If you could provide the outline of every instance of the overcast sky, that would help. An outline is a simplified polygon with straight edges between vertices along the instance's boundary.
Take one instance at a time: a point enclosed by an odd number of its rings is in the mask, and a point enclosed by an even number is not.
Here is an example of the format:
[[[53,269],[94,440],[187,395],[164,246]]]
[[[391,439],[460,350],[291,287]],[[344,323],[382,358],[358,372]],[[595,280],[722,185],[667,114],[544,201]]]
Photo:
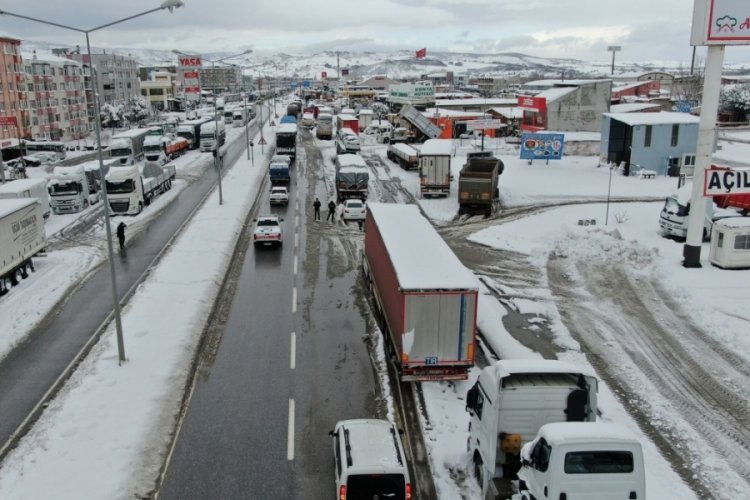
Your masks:
[[[617,61],[691,61],[689,38],[693,2],[688,0],[325,0],[316,2],[309,0],[184,0],[186,5],[172,13],[162,11],[117,25],[91,35],[93,47],[144,48],[204,53],[241,51],[251,47],[258,54],[267,55],[281,51],[293,53],[326,50],[374,51],[415,50],[491,53],[513,51],[541,57],[566,57],[592,61],[609,61],[608,45],[621,45],[622,51],[617,54]],[[0,9],[88,29],[159,6],[162,0],[0,0]],[[0,31],[23,39],[75,45],[84,43],[83,35],[7,16],[0,16]],[[728,47],[726,62],[750,62],[750,47]]]

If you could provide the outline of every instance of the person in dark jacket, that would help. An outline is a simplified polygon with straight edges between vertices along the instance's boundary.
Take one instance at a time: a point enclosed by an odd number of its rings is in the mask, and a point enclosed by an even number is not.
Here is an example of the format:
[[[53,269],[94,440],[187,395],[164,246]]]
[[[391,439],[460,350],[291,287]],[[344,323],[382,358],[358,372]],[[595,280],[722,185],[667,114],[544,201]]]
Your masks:
[[[320,200],[316,197],[314,203],[313,202],[314,212],[314,220],[320,220],[320,210],[321,204]]]
[[[328,213],[327,220],[330,220],[331,222],[335,222],[334,215],[335,217],[336,203],[332,200],[331,200],[328,205]]]
[[[124,222],[120,222],[118,226],[117,227],[116,232],[119,243],[120,248],[123,249],[125,245],[125,231],[126,225]]]

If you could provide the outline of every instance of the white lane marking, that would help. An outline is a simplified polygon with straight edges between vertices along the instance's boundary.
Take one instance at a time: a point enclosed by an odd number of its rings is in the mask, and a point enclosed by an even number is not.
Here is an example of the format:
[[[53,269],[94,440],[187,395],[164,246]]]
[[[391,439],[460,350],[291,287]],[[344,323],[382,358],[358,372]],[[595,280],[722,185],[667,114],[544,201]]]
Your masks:
[[[287,458],[290,461],[294,459],[294,423],[295,403],[294,399],[289,399],[289,404],[288,435]]]
[[[299,244],[299,234],[297,233],[295,233],[294,238],[294,244],[295,248],[298,248]]]
[[[293,287],[293,297],[292,312],[295,313],[296,313],[297,309],[297,288],[295,287]]]
[[[295,215],[295,233],[299,225],[299,215]]]
[[[291,332],[291,338],[290,361],[290,370],[294,370],[296,366],[296,336],[295,332]]]
[[[298,272],[298,259],[297,255],[294,256],[293,265],[293,274],[296,276]]]

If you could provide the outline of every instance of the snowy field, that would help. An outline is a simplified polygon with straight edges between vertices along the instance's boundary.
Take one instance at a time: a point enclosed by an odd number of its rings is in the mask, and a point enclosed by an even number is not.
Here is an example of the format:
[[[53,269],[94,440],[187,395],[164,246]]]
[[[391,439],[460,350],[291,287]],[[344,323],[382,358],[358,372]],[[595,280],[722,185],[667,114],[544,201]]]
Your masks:
[[[118,367],[114,328],[110,328],[26,438],[8,455],[0,472],[0,498],[25,499],[131,498],[145,494],[152,484],[181,393],[173,388],[186,382],[188,363],[228,262],[245,214],[257,193],[264,169],[251,169],[243,156],[224,178],[224,205],[218,206],[215,192],[123,310],[128,362]],[[605,226],[606,206],[602,203],[553,207],[514,221],[486,228],[470,237],[475,242],[528,255],[529,264],[542,270],[551,252],[564,251],[594,259],[609,259],[608,242],[618,240],[649,256],[648,265],[711,334],[734,346],[738,355],[750,360],[748,317],[741,297],[748,297],[750,271],[722,271],[707,264],[708,247],[704,244],[702,269],[685,270],[680,264],[682,244],[658,236],[659,201],[676,189],[675,178],[642,179],[622,177],[598,166],[598,158],[570,157],[557,162],[526,164],[510,146],[494,145],[507,167],[501,178],[501,196],[506,207],[545,206],[582,200],[604,202],[611,180],[611,199],[653,200],[649,202],[609,205],[609,223]],[[441,500],[482,498],[473,480],[455,482],[455,473],[468,470],[466,447],[468,415],[464,410],[464,395],[479,373],[475,369],[468,381],[453,384],[431,383],[423,385],[430,423],[425,435]],[[38,321],[39,311],[63,295],[70,285],[103,259],[100,250],[83,248],[59,252],[37,261],[37,273],[45,275],[45,288],[36,286],[37,279],[24,282],[0,302],[0,317],[13,323],[13,333],[3,330],[0,347],[6,353]],[[696,497],[643,434],[606,385],[601,384],[599,397],[604,420],[623,423],[639,435],[645,449],[648,499],[684,500]],[[516,342],[501,325],[506,309],[485,290],[480,299],[479,327],[494,350],[506,358],[531,358],[540,356]],[[588,364],[550,302],[518,299],[514,305],[524,312],[534,313],[553,323],[556,344],[566,347],[559,357],[584,366]],[[453,222],[458,206],[454,196],[441,200],[417,200],[438,225]],[[399,177],[403,186],[415,196],[419,190],[415,172],[405,172],[386,160],[391,167],[385,177]],[[453,165],[455,194],[460,165],[471,147],[466,143],[457,147]],[[364,147],[363,155],[385,156],[385,146]],[[746,483],[735,481],[724,491],[745,491]],[[596,226],[578,227],[578,219],[597,219]],[[706,473],[705,464],[695,463],[695,474]],[[201,283],[186,278],[198,274],[206,277]],[[665,407],[664,419],[679,418]],[[166,304],[161,298],[165,296],[180,297]],[[642,260],[634,260],[631,266],[642,266]],[[539,298],[549,293],[538,289]]]

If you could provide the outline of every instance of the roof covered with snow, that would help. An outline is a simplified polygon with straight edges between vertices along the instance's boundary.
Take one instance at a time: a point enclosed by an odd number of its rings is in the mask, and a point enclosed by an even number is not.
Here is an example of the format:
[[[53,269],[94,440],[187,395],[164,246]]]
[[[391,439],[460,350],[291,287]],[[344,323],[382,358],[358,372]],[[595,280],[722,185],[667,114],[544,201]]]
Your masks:
[[[433,118],[437,116],[435,115],[442,116],[453,117],[476,118],[481,118],[486,116],[486,114],[482,112],[474,111],[465,111],[456,109],[440,108],[427,108],[426,111],[422,112],[423,115],[429,118]]]
[[[631,443],[638,440],[631,430],[619,423],[596,422],[558,422],[543,425],[539,431],[539,436],[544,437],[547,442],[551,444],[566,442],[589,442],[593,441],[600,442],[604,441],[610,443],[614,442]]]
[[[0,184],[0,193],[18,193],[22,191],[28,190],[40,185],[46,186],[47,182],[46,179],[38,178],[32,178],[30,179],[18,179],[13,181]]]
[[[389,253],[390,259],[393,264],[401,288],[405,290],[430,290],[434,289],[457,290],[478,290],[479,283],[475,276],[467,270],[428,221],[422,215],[416,205],[376,203],[368,203],[367,208],[376,224]]]
[[[658,110],[662,107],[658,103],[638,102],[627,102],[629,103],[616,104],[610,105],[610,112],[614,114],[615,113],[630,113],[649,110]]]
[[[746,228],[750,229],[750,217],[736,216],[738,217],[729,217],[720,219],[714,224],[718,228],[724,227],[727,228]]]
[[[577,87],[555,87],[544,90],[537,95],[537,97],[545,97],[548,102],[560,99],[561,98],[577,91]]]
[[[441,99],[436,101],[436,105],[440,107],[475,107],[479,106],[496,107],[513,106],[517,104],[517,98],[493,98],[489,99],[481,98],[471,98],[469,99]]]
[[[635,112],[633,113],[604,113],[604,116],[614,119],[632,126],[637,125],[658,125],[681,124],[699,124],[700,120],[699,117],[687,113],[675,112]]]
[[[583,367],[578,367],[562,361],[541,359],[525,359],[523,360],[500,360],[482,370],[482,376],[490,378],[494,387],[499,387],[500,381],[504,378],[517,374],[544,374],[548,373],[565,374],[580,374],[591,377],[597,377],[592,371]]]
[[[452,141],[448,139],[430,139],[424,142],[420,150],[420,155],[424,156],[433,155],[446,155],[450,156],[452,152]]]
[[[0,219],[27,207],[33,204],[38,202],[36,198],[17,198],[13,199],[0,199]]]
[[[297,125],[294,123],[284,123],[277,126],[276,133],[292,133],[296,134],[297,132]]]
[[[48,53],[40,52],[34,53],[22,51],[22,57],[25,63],[34,62],[34,61],[58,64],[62,64],[80,66],[82,65],[77,61],[63,57],[61,57]]]

